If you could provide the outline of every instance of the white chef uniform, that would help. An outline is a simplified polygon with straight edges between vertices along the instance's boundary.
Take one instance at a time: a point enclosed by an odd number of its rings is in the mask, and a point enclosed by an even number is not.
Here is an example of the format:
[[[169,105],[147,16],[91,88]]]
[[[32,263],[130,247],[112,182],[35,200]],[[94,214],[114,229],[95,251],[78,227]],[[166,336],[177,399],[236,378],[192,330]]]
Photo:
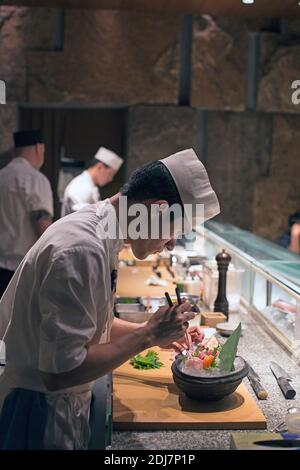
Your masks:
[[[46,211],[52,218],[53,214],[53,200],[52,191],[48,179],[39,171],[34,168],[25,158],[13,158],[9,164],[0,171],[0,232],[1,236],[0,251],[0,267],[14,272],[25,255],[37,240],[37,236],[33,222],[30,217],[30,213],[36,211]]]
[[[67,215],[84,207],[88,204],[93,204],[98,202],[101,198],[99,187],[94,183],[88,170],[86,170],[71,181],[67,186],[64,193],[64,198],[61,210],[61,216]],[[123,159],[110,150],[101,146],[93,158],[103,163],[117,172],[123,163]]]
[[[91,395],[89,384],[51,393],[47,391],[38,372],[61,373],[74,369],[81,365],[87,355],[86,343],[108,342],[113,318],[113,296],[111,274],[117,267],[117,255],[123,244],[121,239],[100,239],[96,231],[100,220],[96,213],[104,206],[115,215],[113,206],[106,200],[95,205],[91,205],[58,221],[50,227],[30,250],[18,268],[0,303],[0,339],[2,338],[11,318],[11,322],[5,337],[7,362],[4,373],[0,378],[0,408],[4,398],[12,388],[23,388],[46,393],[48,407],[48,419],[45,437],[45,447],[63,449],[87,449],[89,437],[89,414]]]
[[[71,181],[66,188],[64,194],[64,198],[61,211],[61,215],[64,216],[81,209],[82,208],[89,204],[94,204],[98,202],[101,198],[100,192],[98,187],[99,186],[95,185],[89,172],[86,170]]]

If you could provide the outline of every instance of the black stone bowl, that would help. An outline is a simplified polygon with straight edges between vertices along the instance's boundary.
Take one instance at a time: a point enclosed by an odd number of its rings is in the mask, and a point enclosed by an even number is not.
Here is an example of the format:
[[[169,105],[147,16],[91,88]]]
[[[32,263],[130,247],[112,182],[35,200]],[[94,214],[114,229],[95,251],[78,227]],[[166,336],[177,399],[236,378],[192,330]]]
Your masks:
[[[179,364],[182,358],[182,355],[177,356],[172,365],[172,370],[174,382],[178,387],[181,390],[191,399],[202,401],[212,401],[219,400],[233,393],[241,383],[244,377],[248,375],[249,367],[246,361],[241,356],[236,356],[234,363],[234,370],[230,372],[217,376],[210,376],[198,377],[184,373],[179,368]]]

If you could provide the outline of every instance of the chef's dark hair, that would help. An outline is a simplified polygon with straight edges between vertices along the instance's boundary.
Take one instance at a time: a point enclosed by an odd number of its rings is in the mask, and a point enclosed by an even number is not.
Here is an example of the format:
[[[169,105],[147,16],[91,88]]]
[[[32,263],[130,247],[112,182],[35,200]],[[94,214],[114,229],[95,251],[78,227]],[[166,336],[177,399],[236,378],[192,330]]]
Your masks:
[[[160,199],[166,200],[170,206],[174,204],[180,204],[182,207],[182,202],[176,185],[169,171],[164,164],[159,161],[155,161],[144,165],[133,172],[130,177],[121,190],[122,195],[127,196],[129,203],[136,203],[145,201],[151,199],[159,200]]]
[[[88,162],[87,168],[91,168],[95,166],[100,163],[101,163],[107,168],[108,168],[110,167],[103,162],[95,158],[91,158],[93,159]]]

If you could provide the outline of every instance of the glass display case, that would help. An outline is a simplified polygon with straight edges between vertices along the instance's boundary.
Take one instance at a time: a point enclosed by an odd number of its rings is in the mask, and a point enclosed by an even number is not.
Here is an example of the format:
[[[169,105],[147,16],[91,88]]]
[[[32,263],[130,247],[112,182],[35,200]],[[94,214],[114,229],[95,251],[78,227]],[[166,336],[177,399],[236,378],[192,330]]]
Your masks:
[[[295,356],[296,360],[300,362],[300,257],[272,242],[228,224],[222,224],[215,222],[208,222],[203,230],[196,231],[202,240],[200,244],[202,253],[210,259],[214,258],[221,249],[225,248],[232,258],[232,262],[236,269],[244,270],[241,286],[241,303],[249,313],[257,316],[263,327],[291,353]]]

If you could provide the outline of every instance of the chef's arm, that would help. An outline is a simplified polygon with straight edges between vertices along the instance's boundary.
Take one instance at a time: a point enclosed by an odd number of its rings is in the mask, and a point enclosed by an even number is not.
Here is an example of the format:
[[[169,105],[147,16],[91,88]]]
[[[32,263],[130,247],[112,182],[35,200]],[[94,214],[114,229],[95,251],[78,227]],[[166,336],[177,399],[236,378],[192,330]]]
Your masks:
[[[116,368],[131,357],[137,354],[148,347],[152,346],[150,333],[146,327],[144,327],[122,336],[118,340],[103,344],[98,344],[92,345],[87,348],[87,353],[84,361],[79,367],[68,372],[57,374],[42,373],[43,380],[47,388],[51,391],[62,389],[91,382],[104,375]]]
[[[48,390],[53,391],[67,388],[91,382],[113,370],[118,367],[132,357],[147,348],[157,345],[167,344],[180,338],[186,330],[188,321],[194,317],[194,313],[187,311],[191,308],[189,304],[183,304],[179,306],[171,308],[161,307],[151,318],[148,323],[127,333],[122,335],[108,343],[104,344],[96,344],[88,346],[86,356],[82,364],[78,367],[70,371],[57,374],[41,372],[44,383]]]
[[[31,212],[31,219],[38,237],[39,238],[44,232],[52,223],[52,219],[50,214],[47,211],[43,210],[37,210],[39,211],[35,211]]]
[[[119,337],[134,331],[138,328],[145,326],[147,322],[143,323],[139,323],[129,322],[115,317],[113,321],[111,333],[111,340],[114,341],[118,339]]]

